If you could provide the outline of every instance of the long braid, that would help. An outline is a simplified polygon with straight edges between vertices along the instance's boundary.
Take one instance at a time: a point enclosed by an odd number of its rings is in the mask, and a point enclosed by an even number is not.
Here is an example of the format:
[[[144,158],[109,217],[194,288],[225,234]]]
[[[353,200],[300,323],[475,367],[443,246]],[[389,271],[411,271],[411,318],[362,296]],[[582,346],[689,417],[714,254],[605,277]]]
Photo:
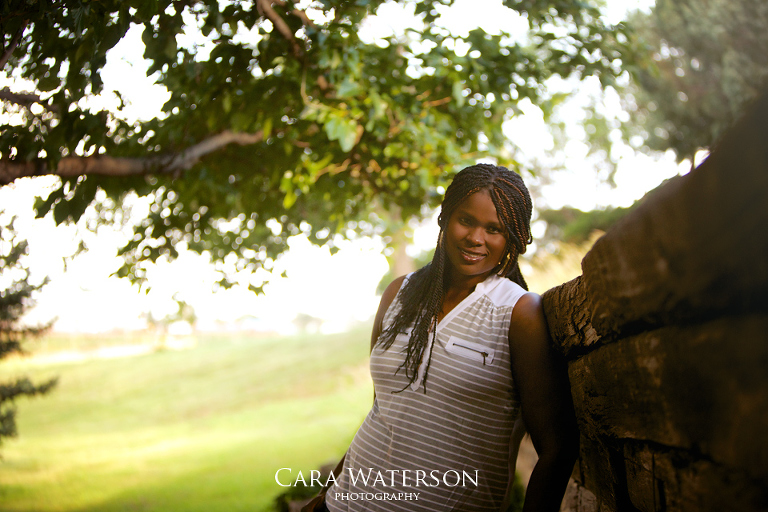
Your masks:
[[[519,175],[503,167],[481,163],[465,168],[457,174],[446,191],[438,221],[440,231],[434,256],[431,262],[411,275],[401,291],[401,308],[391,325],[383,331],[378,342],[384,349],[389,349],[394,342],[397,334],[405,333],[409,327],[413,326],[405,353],[405,359],[396,372],[403,370],[411,385],[417,378],[419,367],[429,344],[430,355],[436,339],[436,326],[443,304],[446,274],[446,258],[444,242],[444,234],[453,211],[469,196],[481,190],[488,190],[500,220],[506,232],[506,247],[496,273],[515,282],[527,290],[527,285],[520,271],[518,257],[532,241],[530,227],[532,204],[528,191]],[[423,381],[425,393],[431,358],[428,358]]]

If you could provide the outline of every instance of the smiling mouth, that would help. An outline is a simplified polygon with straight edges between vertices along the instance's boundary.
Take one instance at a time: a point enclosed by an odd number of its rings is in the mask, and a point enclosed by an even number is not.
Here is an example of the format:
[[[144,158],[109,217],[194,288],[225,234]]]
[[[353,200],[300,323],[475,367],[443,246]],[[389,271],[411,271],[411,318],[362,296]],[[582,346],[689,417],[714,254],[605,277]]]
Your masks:
[[[465,260],[472,262],[475,262],[480,260],[484,258],[486,254],[480,253],[476,253],[468,251],[464,249],[459,249],[461,253]]]

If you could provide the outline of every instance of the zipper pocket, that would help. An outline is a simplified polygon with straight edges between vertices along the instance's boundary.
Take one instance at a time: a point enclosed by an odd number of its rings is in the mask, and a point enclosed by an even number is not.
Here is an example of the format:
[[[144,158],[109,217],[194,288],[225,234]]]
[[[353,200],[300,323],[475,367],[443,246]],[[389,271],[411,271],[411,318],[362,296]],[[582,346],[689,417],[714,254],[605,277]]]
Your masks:
[[[490,365],[493,361],[495,354],[495,350],[484,345],[452,336],[447,343],[445,348],[447,352],[480,362],[484,365]]]

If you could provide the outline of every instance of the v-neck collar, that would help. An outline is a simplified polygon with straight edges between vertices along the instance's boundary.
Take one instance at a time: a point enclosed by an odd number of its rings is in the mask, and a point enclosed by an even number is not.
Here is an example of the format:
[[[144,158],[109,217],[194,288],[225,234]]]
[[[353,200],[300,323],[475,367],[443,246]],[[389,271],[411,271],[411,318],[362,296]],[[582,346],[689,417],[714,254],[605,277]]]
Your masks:
[[[439,333],[440,329],[449,322],[470,305],[476,301],[480,296],[488,292],[497,286],[503,278],[496,274],[492,274],[483,281],[477,284],[474,290],[442,318],[437,324],[436,329]]]

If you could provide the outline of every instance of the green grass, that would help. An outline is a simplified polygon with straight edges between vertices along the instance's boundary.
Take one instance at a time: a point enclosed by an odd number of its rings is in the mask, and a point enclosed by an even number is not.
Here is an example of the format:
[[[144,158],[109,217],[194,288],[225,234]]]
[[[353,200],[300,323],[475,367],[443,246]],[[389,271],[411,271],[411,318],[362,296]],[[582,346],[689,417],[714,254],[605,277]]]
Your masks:
[[[20,374],[39,380],[58,375],[60,384],[47,396],[18,402],[19,437],[0,445],[0,511],[166,511],[270,511],[275,496],[284,490],[274,480],[275,471],[283,466],[306,471],[341,457],[371,404],[372,390],[367,368],[368,332],[359,330],[347,334],[282,338],[235,337],[201,338],[193,348],[180,351],[158,351],[139,356],[58,363],[50,359],[19,359],[0,363],[0,384]],[[66,344],[76,349],[77,341],[68,340]],[[52,345],[62,347],[60,339]]]

